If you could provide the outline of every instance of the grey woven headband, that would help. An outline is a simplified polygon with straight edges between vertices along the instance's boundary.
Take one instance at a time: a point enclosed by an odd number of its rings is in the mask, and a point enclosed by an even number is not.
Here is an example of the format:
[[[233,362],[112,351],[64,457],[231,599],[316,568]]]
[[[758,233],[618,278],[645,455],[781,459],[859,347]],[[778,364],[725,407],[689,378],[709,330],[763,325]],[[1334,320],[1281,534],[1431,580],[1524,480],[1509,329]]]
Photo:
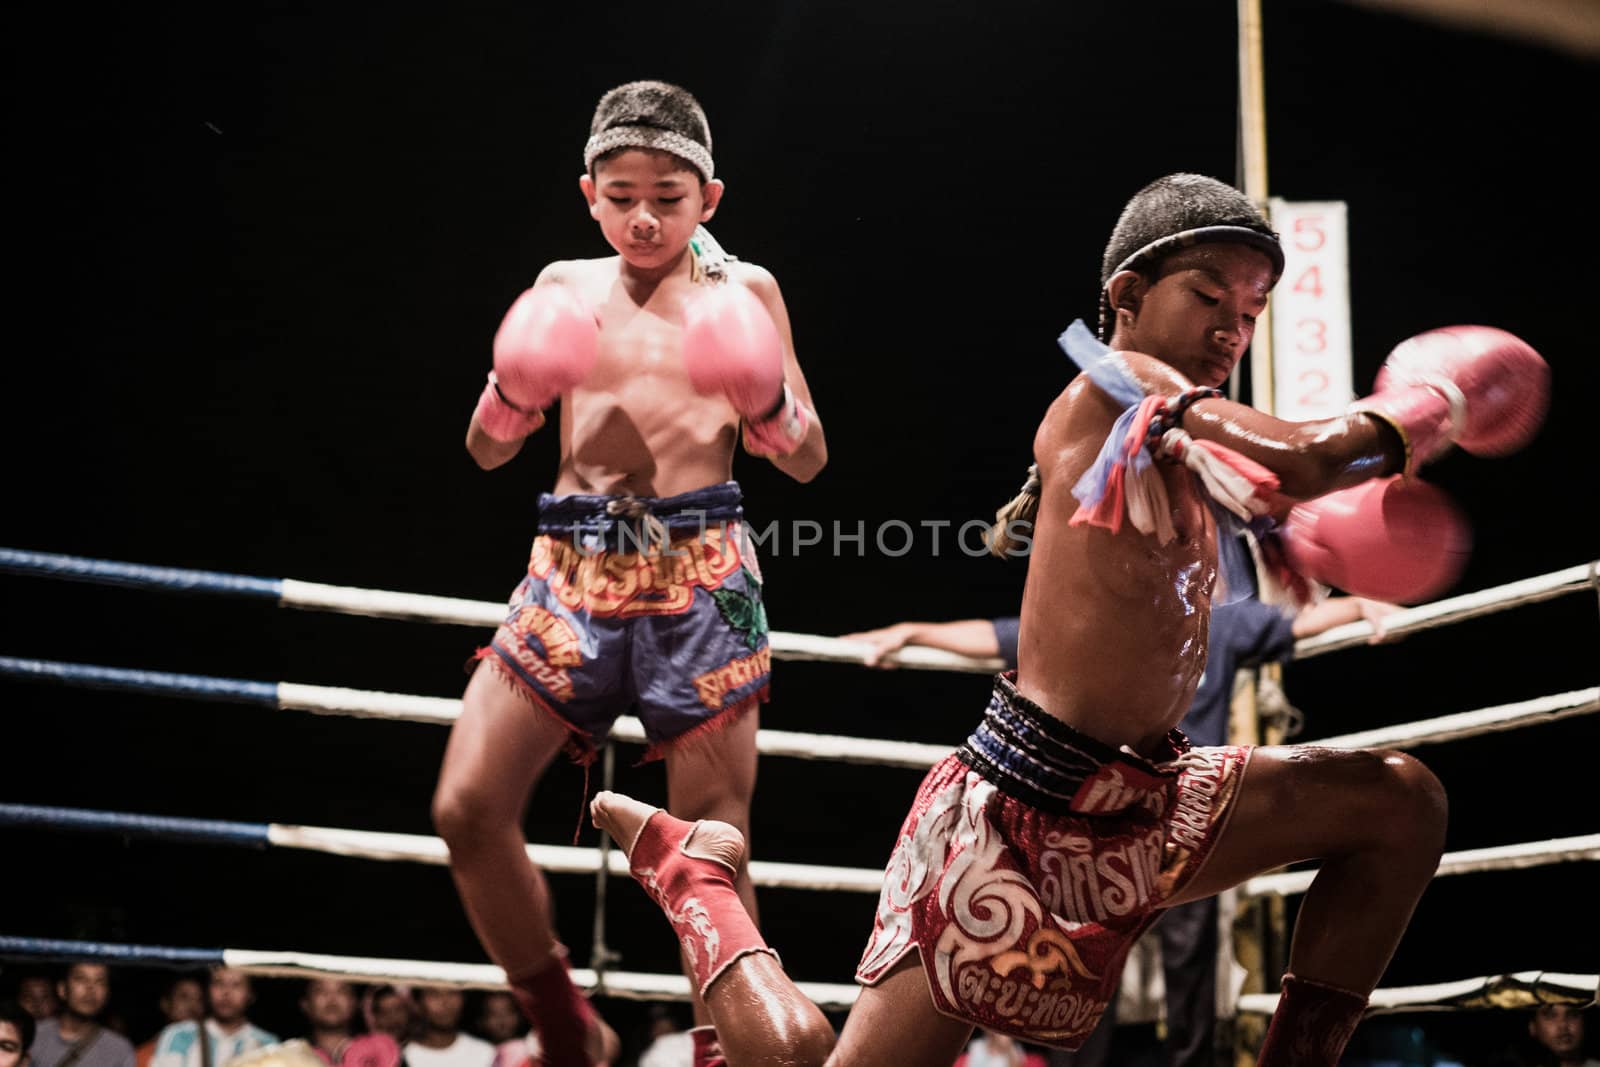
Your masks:
[[[591,136],[586,144],[584,152],[584,168],[591,171],[595,158],[620,148],[637,148],[664,151],[684,159],[700,170],[704,181],[712,181],[714,170],[712,156],[706,147],[697,141],[673,131],[645,125],[618,125]]]

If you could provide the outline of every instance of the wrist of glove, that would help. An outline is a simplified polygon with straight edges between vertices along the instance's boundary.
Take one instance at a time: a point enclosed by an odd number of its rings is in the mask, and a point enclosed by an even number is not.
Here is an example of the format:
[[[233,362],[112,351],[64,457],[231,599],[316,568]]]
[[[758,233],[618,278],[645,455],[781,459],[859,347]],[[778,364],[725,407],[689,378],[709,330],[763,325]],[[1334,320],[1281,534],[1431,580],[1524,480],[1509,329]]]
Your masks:
[[[770,413],[759,418],[747,419],[743,427],[743,444],[749,454],[762,457],[781,457],[793,454],[803,442],[812,420],[811,412],[793,393],[785,382],[779,401]]]
[[[541,427],[546,421],[543,412],[536,408],[524,408],[510,401],[501,390],[495,373],[490,370],[486,385],[479,399],[475,414],[478,424],[490,438],[503,443],[516,443]]]
[[[1447,379],[1440,377],[1415,380],[1387,387],[1352,404],[1348,410],[1370,415],[1391,427],[1401,440],[1405,451],[1403,473],[1414,474],[1419,466],[1438,457],[1450,448],[1464,422],[1466,402],[1460,389]]]

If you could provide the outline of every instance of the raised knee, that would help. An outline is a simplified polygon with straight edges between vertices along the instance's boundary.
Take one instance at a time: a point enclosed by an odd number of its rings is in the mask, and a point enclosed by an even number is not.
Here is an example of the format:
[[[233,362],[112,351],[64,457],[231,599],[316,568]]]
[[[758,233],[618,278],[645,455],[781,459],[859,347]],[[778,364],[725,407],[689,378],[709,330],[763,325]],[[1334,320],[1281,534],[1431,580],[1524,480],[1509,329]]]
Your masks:
[[[1448,801],[1443,785],[1430,769],[1409,754],[1390,749],[1375,753],[1382,761],[1390,808],[1394,817],[1385,821],[1386,827],[1396,834],[1402,836],[1409,847],[1442,852],[1448,816]]]
[[[784,1063],[820,1067],[828,1063],[837,1043],[837,1036],[831,1025],[820,1011],[808,1004],[807,1009],[795,1012],[793,1018],[785,1019],[780,1033],[781,1043],[787,1054]]]

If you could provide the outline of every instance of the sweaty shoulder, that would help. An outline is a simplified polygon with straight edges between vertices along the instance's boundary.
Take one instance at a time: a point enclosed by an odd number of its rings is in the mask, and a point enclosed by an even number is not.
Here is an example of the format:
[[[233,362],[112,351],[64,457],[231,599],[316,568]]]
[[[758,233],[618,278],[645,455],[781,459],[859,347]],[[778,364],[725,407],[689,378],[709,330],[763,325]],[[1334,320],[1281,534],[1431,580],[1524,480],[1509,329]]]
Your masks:
[[[1170,365],[1156,357],[1134,351],[1121,351],[1120,356],[1146,394],[1175,395],[1191,387],[1194,384]]]
[[[547,284],[559,284],[576,285],[593,279],[608,270],[614,274],[616,270],[616,257],[554,261],[546,265],[540,272],[534,282],[535,286]]]
[[[1087,374],[1078,374],[1052,404],[1040,426],[1035,439],[1035,457],[1041,464],[1082,442],[1086,438],[1092,438],[1096,449],[1122,410],[1121,405],[1092,381]],[[1187,378],[1163,361],[1147,354],[1124,350],[1116,353],[1146,395],[1176,395],[1193,385]]]
[[[769,270],[756,264],[741,260],[734,260],[729,263],[729,273],[730,279],[745,286],[758,295],[764,297],[777,294],[779,290],[776,278]]]
[[[1066,452],[1089,437],[1093,438],[1096,449],[1119,413],[1118,405],[1110,396],[1093,384],[1086,375],[1080,374],[1065,387],[1047,411],[1036,433],[1034,444],[1035,457],[1043,469],[1047,469]]]

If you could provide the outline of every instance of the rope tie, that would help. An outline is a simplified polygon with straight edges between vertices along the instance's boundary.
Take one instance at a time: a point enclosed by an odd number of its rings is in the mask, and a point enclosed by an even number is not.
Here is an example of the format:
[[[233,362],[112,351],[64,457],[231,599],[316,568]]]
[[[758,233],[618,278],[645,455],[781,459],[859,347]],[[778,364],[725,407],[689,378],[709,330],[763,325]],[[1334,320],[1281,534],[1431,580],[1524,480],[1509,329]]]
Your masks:
[[[610,517],[622,520],[642,523],[645,534],[645,546],[646,554],[650,554],[653,546],[656,550],[667,545],[668,532],[665,524],[650,511],[649,504],[644,500],[630,495],[608,501],[606,505],[606,514]]]

